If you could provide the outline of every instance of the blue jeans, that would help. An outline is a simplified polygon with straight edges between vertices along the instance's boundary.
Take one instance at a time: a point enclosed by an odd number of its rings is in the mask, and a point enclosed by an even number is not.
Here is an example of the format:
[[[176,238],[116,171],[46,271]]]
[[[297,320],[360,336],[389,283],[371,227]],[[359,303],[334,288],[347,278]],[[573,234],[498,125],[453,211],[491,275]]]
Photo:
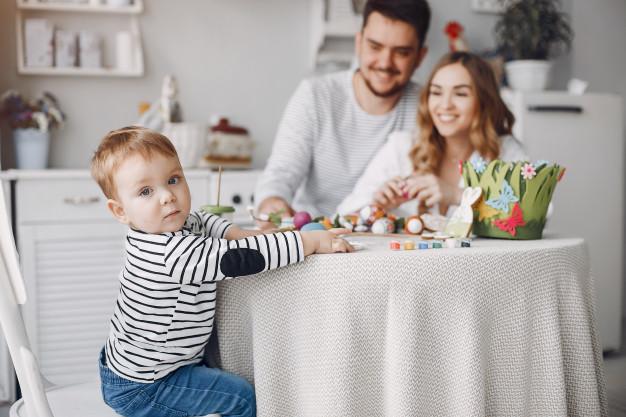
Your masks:
[[[224,417],[256,417],[256,406],[254,389],[244,378],[216,369],[207,367],[202,364],[187,365],[152,383],[140,383],[120,377],[107,367],[104,349],[100,355],[99,363],[102,393],[105,402],[119,414],[125,417],[180,417],[203,416],[216,413]]]

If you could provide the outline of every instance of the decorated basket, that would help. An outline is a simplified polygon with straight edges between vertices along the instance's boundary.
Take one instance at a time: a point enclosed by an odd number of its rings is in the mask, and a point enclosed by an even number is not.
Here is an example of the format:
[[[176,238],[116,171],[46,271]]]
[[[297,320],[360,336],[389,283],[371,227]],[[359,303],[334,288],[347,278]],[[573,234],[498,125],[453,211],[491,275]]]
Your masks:
[[[479,157],[462,163],[462,174],[466,186],[483,188],[483,195],[479,203],[475,206],[473,232],[478,236],[509,239],[541,239],[549,205],[557,183],[562,177],[565,171],[564,167],[544,161],[530,162],[505,162],[501,160],[495,160],[487,163]]]

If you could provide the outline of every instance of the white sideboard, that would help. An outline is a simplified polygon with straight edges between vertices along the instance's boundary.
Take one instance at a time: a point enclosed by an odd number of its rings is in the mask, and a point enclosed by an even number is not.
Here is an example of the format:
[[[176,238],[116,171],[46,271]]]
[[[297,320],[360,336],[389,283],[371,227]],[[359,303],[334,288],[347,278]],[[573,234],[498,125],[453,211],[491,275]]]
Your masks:
[[[543,159],[559,163],[566,168],[565,176],[556,188],[553,199],[554,211],[546,226],[547,231],[566,236],[584,237],[588,247],[597,302],[597,319],[600,341],[604,350],[620,351],[622,336],[622,299],[624,280],[624,169],[623,102],[620,96],[609,94],[586,94],[578,96],[556,91],[532,92],[509,91],[503,91],[503,96],[516,117],[513,134],[520,139],[533,160]]]
[[[67,384],[92,379],[97,373],[97,355],[107,336],[109,323],[118,289],[118,276],[123,260],[124,237],[127,227],[116,222],[106,210],[104,196],[86,171],[68,170],[21,171],[11,170],[0,173],[0,179],[12,197],[14,229],[28,297],[23,313],[29,336],[44,376],[56,384]],[[245,209],[250,203],[259,171],[227,171],[222,174],[221,205],[235,205],[235,222],[242,224],[251,224]],[[188,170],[186,174],[192,196],[192,207],[197,208],[204,204],[216,204],[217,173],[204,170]],[[14,378],[4,343],[0,347],[0,395],[6,390],[8,400],[13,393],[11,385],[4,388],[5,381],[12,382]]]

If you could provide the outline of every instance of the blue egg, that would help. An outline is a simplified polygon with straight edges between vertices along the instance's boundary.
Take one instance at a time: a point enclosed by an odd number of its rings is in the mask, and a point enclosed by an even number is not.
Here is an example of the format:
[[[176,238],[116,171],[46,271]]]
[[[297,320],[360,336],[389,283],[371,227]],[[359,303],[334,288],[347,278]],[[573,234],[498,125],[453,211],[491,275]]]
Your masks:
[[[312,222],[312,223],[305,224],[305,225],[301,227],[300,231],[309,231],[322,230],[326,230],[324,226],[321,224],[316,222]]]

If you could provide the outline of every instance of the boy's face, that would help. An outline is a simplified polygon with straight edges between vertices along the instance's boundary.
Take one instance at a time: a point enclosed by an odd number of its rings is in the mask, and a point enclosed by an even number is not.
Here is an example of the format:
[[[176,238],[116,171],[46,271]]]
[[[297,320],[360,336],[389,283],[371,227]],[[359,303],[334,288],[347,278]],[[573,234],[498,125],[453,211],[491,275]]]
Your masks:
[[[139,154],[134,154],[126,159],[119,167],[113,177],[116,192],[117,200],[109,199],[106,206],[119,221],[136,229],[149,233],[157,233],[174,232],[180,230],[188,217],[190,210],[190,193],[178,158],[155,154],[149,161]]]

